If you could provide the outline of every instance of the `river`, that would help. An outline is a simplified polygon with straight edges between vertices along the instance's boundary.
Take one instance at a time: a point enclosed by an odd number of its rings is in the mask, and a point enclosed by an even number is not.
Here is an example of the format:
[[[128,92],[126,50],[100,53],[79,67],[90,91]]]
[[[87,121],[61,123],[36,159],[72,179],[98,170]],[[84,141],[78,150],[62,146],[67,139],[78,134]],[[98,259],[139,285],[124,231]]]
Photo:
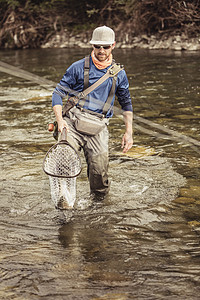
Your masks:
[[[0,158],[1,166],[0,227],[1,233],[0,250],[0,299],[33,300],[39,299],[52,300],[82,299],[87,300],[171,299],[175,300],[192,299],[200,299],[200,191],[199,146],[190,144],[187,139],[173,138],[165,133],[165,137],[154,134],[156,130],[143,124],[134,121],[134,147],[128,156],[120,155],[120,144],[123,131],[123,122],[115,115],[110,123],[110,175],[112,182],[110,194],[105,201],[81,205],[89,192],[84,162],[82,172],[77,181],[77,204],[74,210],[69,213],[56,210],[51,200],[48,177],[42,170],[42,163],[46,152],[55,142],[52,136],[47,130],[48,122],[54,120],[51,105],[51,90],[46,90],[34,83],[0,72],[1,129]],[[152,122],[199,141],[200,131],[200,52],[195,52],[132,50],[123,50],[115,49],[115,59],[124,65],[129,79],[135,114]],[[0,51],[0,60],[58,83],[67,66],[89,52],[87,49],[38,49],[34,50],[12,50]]]

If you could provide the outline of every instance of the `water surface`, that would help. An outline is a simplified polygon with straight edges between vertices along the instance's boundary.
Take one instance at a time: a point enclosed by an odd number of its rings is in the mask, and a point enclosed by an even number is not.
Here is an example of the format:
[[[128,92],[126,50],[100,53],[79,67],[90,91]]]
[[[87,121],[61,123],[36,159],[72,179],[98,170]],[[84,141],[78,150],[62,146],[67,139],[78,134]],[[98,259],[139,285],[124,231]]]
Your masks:
[[[110,123],[110,176],[112,180],[110,195],[104,202],[90,203],[86,201],[89,190],[86,175],[85,164],[81,175],[78,180],[77,190],[79,203],[72,213],[63,213],[55,209],[51,200],[48,179],[42,170],[42,161],[47,150],[55,142],[47,130],[47,123],[54,119],[51,107],[51,90],[47,90],[27,81],[1,73],[0,91],[1,135],[0,153],[1,171],[1,216],[0,220],[1,238],[0,260],[1,264],[0,295],[1,299],[118,299],[199,299],[200,269],[200,247],[199,243],[200,225],[199,148],[180,141],[159,138],[135,129],[134,136],[134,147],[141,147],[153,155],[144,155],[140,158],[119,155],[121,138],[123,133],[123,122],[115,116]],[[134,50],[115,50],[115,59],[124,65],[129,79],[135,114],[199,141],[200,97],[199,75],[200,53]],[[70,64],[89,52],[87,50],[71,49],[41,49],[43,50],[0,51],[0,60],[14,65],[46,78],[57,82]],[[145,127],[150,130],[156,129]]]

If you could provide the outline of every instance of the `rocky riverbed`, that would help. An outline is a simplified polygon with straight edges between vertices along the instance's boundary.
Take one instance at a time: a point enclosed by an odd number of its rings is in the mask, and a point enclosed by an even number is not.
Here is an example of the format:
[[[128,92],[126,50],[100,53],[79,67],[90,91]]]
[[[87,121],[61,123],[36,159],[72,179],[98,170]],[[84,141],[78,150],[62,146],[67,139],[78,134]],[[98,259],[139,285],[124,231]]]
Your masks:
[[[133,36],[127,33],[123,37],[123,39],[117,40],[116,48],[132,48],[153,49],[151,50],[160,49],[164,49],[180,51],[185,50],[192,51],[196,51],[200,50],[200,36],[191,38],[187,37],[185,34],[165,35],[160,35],[160,34],[148,36],[147,35]],[[89,42],[92,34],[88,32],[80,34],[74,35],[71,34],[67,31],[65,31],[61,34],[57,33],[50,38],[46,43],[42,44],[41,48],[62,48],[75,47],[86,48],[90,47]]]

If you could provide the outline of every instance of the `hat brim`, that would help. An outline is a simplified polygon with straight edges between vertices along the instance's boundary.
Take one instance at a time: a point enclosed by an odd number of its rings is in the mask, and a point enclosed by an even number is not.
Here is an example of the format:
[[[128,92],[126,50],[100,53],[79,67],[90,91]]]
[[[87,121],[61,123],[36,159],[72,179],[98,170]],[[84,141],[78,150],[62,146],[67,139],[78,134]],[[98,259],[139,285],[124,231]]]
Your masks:
[[[91,40],[90,43],[92,45],[110,45],[114,44],[114,41],[101,41]]]

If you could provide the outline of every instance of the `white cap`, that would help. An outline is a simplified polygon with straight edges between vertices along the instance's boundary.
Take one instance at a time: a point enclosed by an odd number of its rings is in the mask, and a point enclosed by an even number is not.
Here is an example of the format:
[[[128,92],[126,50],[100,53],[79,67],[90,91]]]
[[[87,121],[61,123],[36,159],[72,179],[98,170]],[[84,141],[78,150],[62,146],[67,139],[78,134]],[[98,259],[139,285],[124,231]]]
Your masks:
[[[100,26],[102,27],[97,27],[93,32],[92,37],[92,41],[91,39],[90,44],[103,45],[110,45],[114,43],[115,41],[115,35],[114,31],[110,28],[106,26]]]

